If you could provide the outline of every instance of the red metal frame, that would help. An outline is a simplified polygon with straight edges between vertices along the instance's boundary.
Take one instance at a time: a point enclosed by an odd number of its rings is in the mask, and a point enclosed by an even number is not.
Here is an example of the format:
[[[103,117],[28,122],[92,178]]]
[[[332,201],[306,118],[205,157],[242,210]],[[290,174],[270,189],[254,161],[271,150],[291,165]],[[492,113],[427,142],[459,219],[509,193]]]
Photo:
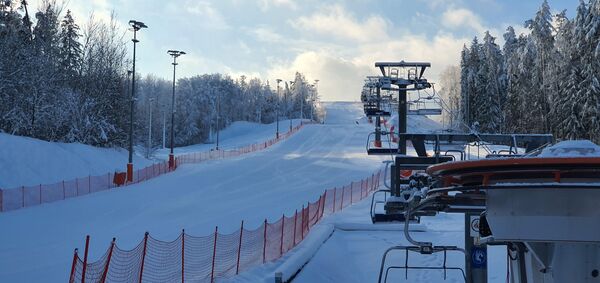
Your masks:
[[[112,255],[115,244],[115,238],[112,239],[111,245],[109,249],[109,253],[107,259],[106,265],[105,265],[104,269],[100,282],[103,283],[106,281],[107,275],[109,268]]]
[[[75,277],[74,279],[75,274],[75,270],[77,262],[78,256],[78,251],[77,247],[74,251],[74,253],[71,270],[70,276],[69,283],[74,283]]]
[[[88,235],[87,234],[86,239],[84,254],[84,258],[82,272],[82,279],[81,283],[85,283],[85,278],[87,266],[87,261],[89,248],[89,244],[90,236]]]

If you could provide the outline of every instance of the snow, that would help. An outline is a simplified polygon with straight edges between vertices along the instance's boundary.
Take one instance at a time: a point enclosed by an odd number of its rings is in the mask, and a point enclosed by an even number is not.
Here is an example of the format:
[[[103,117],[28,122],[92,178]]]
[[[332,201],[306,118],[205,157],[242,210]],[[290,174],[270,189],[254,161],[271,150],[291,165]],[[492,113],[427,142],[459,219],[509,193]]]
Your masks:
[[[230,149],[243,146],[266,141],[275,137],[277,127],[276,123],[264,124],[242,121],[234,122],[219,133],[219,145],[220,149]],[[174,148],[174,154],[178,155],[195,152],[208,151],[215,148],[216,144],[212,143],[207,143],[203,144],[199,144],[182,147],[178,147]],[[157,150],[154,154],[155,157],[162,160],[167,160],[170,150],[169,148]],[[289,130],[290,120],[279,120],[279,129],[280,133],[284,133]],[[300,119],[292,119],[292,126],[296,126],[300,123]]]
[[[120,190],[105,191],[81,197],[8,212],[0,214],[0,243],[0,278],[7,282],[67,282],[74,247],[82,251],[86,234],[91,236],[89,260],[94,261],[104,253],[111,239],[116,236],[118,246],[124,249],[132,249],[142,238],[147,230],[155,238],[165,240],[175,239],[183,227],[190,235],[208,235],[218,224],[220,233],[228,233],[237,230],[242,219],[249,230],[260,226],[266,217],[271,221],[278,219],[282,213],[290,215],[308,201],[315,201],[324,189],[342,185],[369,176],[381,166],[381,157],[366,156],[364,149],[366,135],[373,130],[373,124],[363,123],[356,124],[355,119],[362,116],[362,103],[326,103],[328,119],[325,124],[308,125],[288,139],[266,150],[234,158],[180,166],[176,171],[139,184],[132,185]],[[273,267],[273,263],[260,268]]]
[[[386,249],[398,245],[411,245],[403,236],[403,225],[397,224],[372,224],[369,217],[370,197],[339,213],[325,218],[319,225],[335,227],[334,232],[325,243],[321,245],[317,253],[311,256],[310,260],[295,277],[294,282],[377,282],[382,256]],[[427,241],[432,242],[436,245],[446,245],[464,247],[464,216],[460,214],[451,214],[441,213],[434,217],[423,217],[420,224],[410,224],[411,235],[418,241]],[[388,282],[464,282],[461,273],[457,271],[448,271],[448,280],[444,281],[442,271],[409,271],[407,280],[403,270],[390,271]],[[506,275],[506,257],[505,248],[501,246],[488,247],[489,265],[488,270],[488,282],[504,282]],[[413,266],[441,266],[443,258],[441,254],[425,255],[409,253],[409,264]],[[273,277],[277,269],[277,263],[285,265],[289,258],[285,257],[270,267],[273,272],[268,276],[269,267],[249,272],[266,273],[262,279],[266,282],[274,282]],[[454,266],[464,268],[464,254],[455,252],[448,252],[448,266]],[[390,255],[388,263],[399,265],[404,265],[404,252],[395,252]],[[303,245],[316,243],[303,243],[299,245],[299,249],[309,249]],[[233,282],[254,282],[252,281],[237,280]],[[259,277],[255,274],[253,278],[255,283]],[[293,249],[290,253],[297,252]]]
[[[549,147],[543,149],[541,153],[537,156],[540,157],[600,157],[600,146],[599,146],[588,140],[571,140],[569,141],[563,141]]]
[[[362,113],[362,103],[325,103],[328,115],[325,124],[308,125],[290,138],[266,150],[234,158],[183,165],[174,172],[121,190],[107,191],[68,200],[0,214],[0,243],[0,278],[9,282],[67,281],[74,248],[83,249],[85,235],[91,235],[89,258],[92,262],[104,253],[112,237],[117,237],[117,245],[123,249],[133,248],[148,230],[155,239],[174,240],[183,228],[191,235],[206,235],[212,233],[218,224],[221,234],[237,230],[242,219],[249,230],[260,226],[266,217],[271,221],[280,218],[282,213],[289,215],[308,201],[314,201],[323,190],[366,177],[381,167],[381,161],[388,157],[367,156],[364,147],[368,133],[373,132],[373,124],[369,124]],[[341,212],[327,217],[313,228],[305,241],[277,261],[258,266],[230,279],[218,280],[224,282],[273,282],[276,271],[288,277],[304,266],[293,282],[372,282],[376,280],[383,251],[393,245],[408,244],[402,233],[402,224],[370,224],[369,212],[370,197]],[[421,224],[411,224],[411,232],[417,240],[427,240],[439,245],[463,245],[463,218],[460,214],[442,214],[436,217],[424,218]],[[222,147],[253,143],[273,136],[273,125],[259,125],[248,123],[234,123],[231,128],[222,132]],[[505,277],[505,254],[502,247],[490,248],[490,282],[496,282]],[[411,116],[408,122],[410,131],[433,130],[439,125],[425,117]],[[410,272],[409,282],[424,282],[441,281],[441,272]],[[415,254],[414,264],[441,264],[441,256],[425,257]],[[178,149],[177,154],[204,149],[209,149],[214,145],[197,145]],[[462,266],[463,255],[451,255],[448,264]],[[450,282],[462,282],[459,276],[450,272]],[[394,279],[404,280],[403,272],[396,272]],[[280,130],[290,126],[280,121]]]
[[[67,143],[49,142],[27,137],[23,137],[0,133],[0,188],[9,189],[22,186],[28,186],[53,183],[91,175],[100,175],[116,171],[124,171],[128,158],[128,153],[125,149],[100,148],[78,143]],[[152,164],[152,161],[138,156],[134,156],[134,163],[137,167],[142,168]]]

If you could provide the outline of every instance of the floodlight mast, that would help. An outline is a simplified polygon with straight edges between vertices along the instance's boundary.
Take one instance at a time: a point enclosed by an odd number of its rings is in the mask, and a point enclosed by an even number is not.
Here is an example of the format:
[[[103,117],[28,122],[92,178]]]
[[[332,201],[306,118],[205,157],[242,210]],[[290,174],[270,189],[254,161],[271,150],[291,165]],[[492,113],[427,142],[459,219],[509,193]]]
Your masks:
[[[280,79],[276,79],[277,85],[277,105],[276,110],[277,108],[276,115],[276,139],[280,138],[279,137],[279,110],[280,104],[279,106],[280,92],[280,85],[279,85],[282,80]]]
[[[134,44],[133,51],[133,57],[132,80],[131,84],[130,107],[130,118],[129,141],[129,152],[127,168],[127,173],[126,177],[128,182],[133,182],[133,144],[134,108],[135,86],[135,78],[136,48],[136,44],[140,41],[137,38],[137,31],[143,28],[147,28],[147,26],[142,22],[134,20],[130,20],[129,23],[134,33],[134,36],[132,40]]]
[[[169,166],[172,171],[175,167],[174,152],[174,114],[175,110],[174,107],[175,99],[176,67],[178,64],[176,60],[179,56],[187,54],[183,51],[175,50],[168,50],[167,53],[173,57],[173,73],[172,92],[171,115],[170,143]]]

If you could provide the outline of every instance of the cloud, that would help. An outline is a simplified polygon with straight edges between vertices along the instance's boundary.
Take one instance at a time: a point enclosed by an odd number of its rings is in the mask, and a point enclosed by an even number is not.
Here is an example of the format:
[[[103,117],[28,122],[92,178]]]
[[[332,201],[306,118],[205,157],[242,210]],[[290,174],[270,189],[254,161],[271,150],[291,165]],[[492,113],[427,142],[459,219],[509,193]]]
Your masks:
[[[450,8],[443,13],[442,18],[442,24],[451,28],[456,29],[465,28],[469,28],[479,33],[483,33],[486,29],[481,22],[481,19],[475,14],[472,11],[465,8]]]
[[[249,33],[255,37],[258,40],[263,42],[272,43],[282,42],[283,41],[283,37],[279,34],[268,28],[264,26],[260,26],[252,29],[247,29]]]
[[[187,13],[194,15],[194,19],[195,25],[205,28],[214,29],[229,29],[230,27],[222,14],[218,10],[214,8],[210,2],[206,1],[186,1],[186,3],[184,6]],[[175,10],[179,9],[180,5],[176,5]]]
[[[369,72],[368,67],[357,65],[350,60],[346,60],[335,55],[322,52],[307,51],[297,55],[293,61],[284,63],[282,62],[268,72],[268,78],[293,78],[296,71],[303,73],[310,82],[319,78],[319,92],[323,101],[340,100],[345,101],[356,100],[359,96],[365,74]]]
[[[321,11],[309,16],[304,16],[300,17],[296,20],[290,21],[293,27],[308,34],[312,33],[316,33],[327,36],[331,38],[350,40],[358,42],[367,42],[371,41],[384,40],[388,39],[387,31],[389,23],[381,17],[371,16],[362,22],[358,20],[342,6],[338,5],[326,6],[320,9]]]
[[[259,4],[262,11],[266,11],[270,9],[272,6],[281,7],[287,7],[295,11],[298,7],[294,0],[259,0]]]

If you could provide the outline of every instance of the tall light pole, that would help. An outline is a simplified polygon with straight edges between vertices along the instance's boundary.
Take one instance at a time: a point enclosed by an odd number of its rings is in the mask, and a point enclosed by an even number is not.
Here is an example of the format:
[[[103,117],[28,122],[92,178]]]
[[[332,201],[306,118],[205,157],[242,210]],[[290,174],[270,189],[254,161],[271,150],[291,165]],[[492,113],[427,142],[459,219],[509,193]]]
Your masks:
[[[147,159],[148,157],[149,159],[152,146],[152,103],[154,100],[154,98],[149,98],[149,114],[148,133],[148,138],[147,155]]]
[[[133,44],[133,59],[132,80],[131,85],[130,108],[130,118],[129,141],[129,155],[127,167],[127,181],[132,183],[133,179],[133,140],[134,108],[135,86],[135,74],[136,52],[136,45],[139,41],[136,36],[138,31],[143,28],[147,28],[147,26],[142,22],[131,20],[130,19],[129,24],[131,26],[134,33],[134,36],[132,40]]]
[[[315,105],[316,98],[318,91],[318,85],[319,79],[316,79],[314,85],[314,91],[312,96],[313,96],[311,100],[311,121],[313,121],[313,112],[315,112]]]
[[[185,52],[176,50],[168,50],[167,53],[173,57],[173,75],[172,90],[171,113],[171,118],[170,141],[170,148],[169,161],[168,163],[171,170],[175,168],[174,151],[174,114],[175,92],[175,85],[176,81],[175,79],[176,71],[176,67],[178,64],[176,61],[177,57],[186,54]]]
[[[288,112],[287,110],[287,115],[290,122],[289,129],[290,133],[292,130],[292,119],[291,110],[288,104],[287,103],[287,98],[286,100],[286,105]],[[290,81],[290,84],[288,89],[290,101],[292,100],[291,89],[293,82],[294,81]],[[293,103],[292,104],[293,106]]]
[[[217,115],[216,132],[217,130],[216,137],[216,150],[219,150],[219,131],[220,113],[221,96],[221,92],[219,88],[219,92],[217,94]]]
[[[276,79],[277,85],[277,109],[276,113],[277,119],[276,125],[277,123],[276,134],[276,138],[279,138],[279,105],[280,89],[280,85],[279,85],[282,80],[280,79]]]

